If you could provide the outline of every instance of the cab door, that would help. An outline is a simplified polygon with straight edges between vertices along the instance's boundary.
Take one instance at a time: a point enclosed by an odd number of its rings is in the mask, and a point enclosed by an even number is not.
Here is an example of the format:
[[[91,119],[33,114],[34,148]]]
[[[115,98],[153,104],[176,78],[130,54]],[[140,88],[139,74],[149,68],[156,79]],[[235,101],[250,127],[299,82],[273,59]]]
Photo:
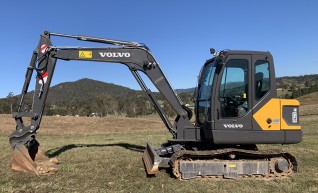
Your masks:
[[[277,97],[276,84],[275,78],[274,67],[272,56],[268,52],[263,54],[254,54],[252,58],[253,68],[252,72],[253,74],[253,96],[252,100],[253,104],[253,114],[257,113],[260,109],[264,107],[271,99]],[[279,124],[280,122],[278,119],[281,117],[277,117],[277,119],[273,120],[273,124],[267,126],[272,126],[267,130],[277,130],[281,129]],[[256,121],[257,120],[253,119],[253,130],[258,131],[264,131]],[[264,123],[270,116],[270,112],[268,112],[268,116],[264,116]],[[280,108],[280,106],[276,106],[276,109],[271,109],[274,111],[278,111]]]
[[[242,129],[247,131],[252,130],[252,96],[251,73],[252,70],[251,63],[252,58],[250,54],[238,54],[236,55],[229,55],[226,61],[223,65],[220,71],[216,76],[216,85],[213,100],[214,111],[215,113],[213,118],[214,122],[213,127],[213,135],[215,135],[214,140],[222,141],[222,139],[232,141],[232,137],[234,139],[236,134],[243,134]]]

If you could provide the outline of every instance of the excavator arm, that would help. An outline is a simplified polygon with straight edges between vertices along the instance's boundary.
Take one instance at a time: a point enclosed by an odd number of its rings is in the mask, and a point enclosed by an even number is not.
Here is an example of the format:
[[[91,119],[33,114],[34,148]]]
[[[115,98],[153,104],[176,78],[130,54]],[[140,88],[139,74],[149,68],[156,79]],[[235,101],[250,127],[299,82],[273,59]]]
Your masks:
[[[75,36],[63,34],[44,32],[41,36],[39,43],[33,54],[26,73],[24,85],[21,93],[17,112],[12,114],[16,122],[16,129],[9,138],[10,144],[14,150],[12,165],[12,170],[31,172],[39,174],[51,172],[56,169],[55,161],[49,159],[43,154],[39,148],[39,144],[35,138],[36,131],[40,128],[40,124],[45,106],[46,99],[49,92],[51,81],[53,77],[56,63],[58,59],[65,60],[92,61],[123,64],[127,66],[141,87],[146,93],[155,108],[169,131],[173,136],[174,139],[180,139],[184,138],[183,134],[185,129],[193,128],[189,120],[192,112],[183,105],[173,90],[150,51],[145,45],[134,42],[121,41],[83,36]],[[146,75],[175,110],[177,114],[174,125],[171,123],[165,113],[155,99],[151,91],[149,90],[139,74],[140,71]],[[107,44],[109,46],[98,48],[94,47],[90,48],[72,47],[56,47],[51,44],[51,36],[58,36],[68,38],[74,38],[78,40]],[[33,72],[36,72],[36,85],[33,97],[33,103],[31,109],[22,112],[21,108],[24,102],[24,98],[27,93]],[[22,118],[27,118],[31,119],[30,125],[25,125]]]

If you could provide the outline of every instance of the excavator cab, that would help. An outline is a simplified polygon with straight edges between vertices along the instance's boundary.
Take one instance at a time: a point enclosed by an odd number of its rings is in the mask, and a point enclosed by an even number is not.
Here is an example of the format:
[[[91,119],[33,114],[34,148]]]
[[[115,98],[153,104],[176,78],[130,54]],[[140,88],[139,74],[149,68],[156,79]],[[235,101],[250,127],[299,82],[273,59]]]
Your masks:
[[[298,110],[299,104],[297,100],[277,99],[274,65],[270,52],[243,51],[235,51],[227,50],[221,52],[215,57],[207,61],[204,65],[199,77],[195,103],[196,125],[201,128],[201,132],[203,132],[202,139],[216,144],[252,144],[275,143],[287,144],[292,143],[300,143],[302,136],[298,120],[293,123],[291,119],[294,113],[298,116]],[[286,108],[294,108],[288,112]]]

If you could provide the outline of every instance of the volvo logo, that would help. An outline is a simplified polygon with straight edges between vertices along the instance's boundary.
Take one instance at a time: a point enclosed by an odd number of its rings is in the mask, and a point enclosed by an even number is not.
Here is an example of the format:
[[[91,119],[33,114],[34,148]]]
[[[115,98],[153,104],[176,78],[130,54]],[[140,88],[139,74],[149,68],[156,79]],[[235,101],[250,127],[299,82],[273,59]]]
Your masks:
[[[222,125],[226,128],[243,128],[244,127],[243,124],[224,124]]]
[[[124,52],[99,52],[100,56],[104,58],[105,57],[121,58],[128,58],[132,55],[130,53]]]

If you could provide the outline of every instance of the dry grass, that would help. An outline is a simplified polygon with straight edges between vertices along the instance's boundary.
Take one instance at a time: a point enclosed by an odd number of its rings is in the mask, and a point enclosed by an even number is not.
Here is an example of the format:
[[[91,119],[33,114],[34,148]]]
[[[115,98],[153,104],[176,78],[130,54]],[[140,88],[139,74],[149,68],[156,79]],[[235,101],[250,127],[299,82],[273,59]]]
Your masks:
[[[305,105],[318,104],[318,92],[313,92],[315,93],[312,93],[302,96],[297,99],[298,100],[300,101],[301,105]]]
[[[203,180],[180,181],[172,177],[170,173],[163,170],[155,178],[147,178],[144,169],[141,159],[142,152],[147,141],[152,141],[154,145],[158,145],[171,137],[158,117],[147,117],[134,119],[118,117],[104,118],[52,117],[43,117],[42,127],[39,131],[38,138],[44,152],[51,156],[57,156],[61,163],[59,172],[51,176],[40,176],[12,173],[9,165],[12,151],[9,146],[7,137],[14,129],[15,125],[13,119],[8,115],[0,115],[0,143],[1,147],[0,154],[1,159],[0,164],[0,192],[318,192],[318,143],[317,139],[318,135],[317,125],[318,121],[318,116],[311,116],[301,117],[304,134],[303,143],[295,145],[283,146],[278,145],[260,146],[261,149],[281,148],[293,154],[297,157],[301,170],[292,178],[269,180],[221,180],[217,181]]]
[[[318,115],[318,104],[313,104],[311,105],[301,105],[299,112],[300,110],[299,114],[303,116],[312,115]]]
[[[63,116],[60,117],[56,116],[50,116],[48,117],[44,116],[41,123],[41,128],[39,131],[38,135],[77,135],[100,135],[109,134],[119,132],[146,131],[153,130],[164,130],[162,121],[155,116],[150,116],[138,118],[130,118],[115,116],[101,118],[99,117],[85,117]],[[0,115],[0,130],[1,134],[8,134],[12,133],[14,127],[15,129],[15,122],[13,118],[9,115]]]
[[[298,99],[301,105],[300,110],[300,115],[318,115],[318,92],[316,92],[314,93],[309,94],[299,97]]]

